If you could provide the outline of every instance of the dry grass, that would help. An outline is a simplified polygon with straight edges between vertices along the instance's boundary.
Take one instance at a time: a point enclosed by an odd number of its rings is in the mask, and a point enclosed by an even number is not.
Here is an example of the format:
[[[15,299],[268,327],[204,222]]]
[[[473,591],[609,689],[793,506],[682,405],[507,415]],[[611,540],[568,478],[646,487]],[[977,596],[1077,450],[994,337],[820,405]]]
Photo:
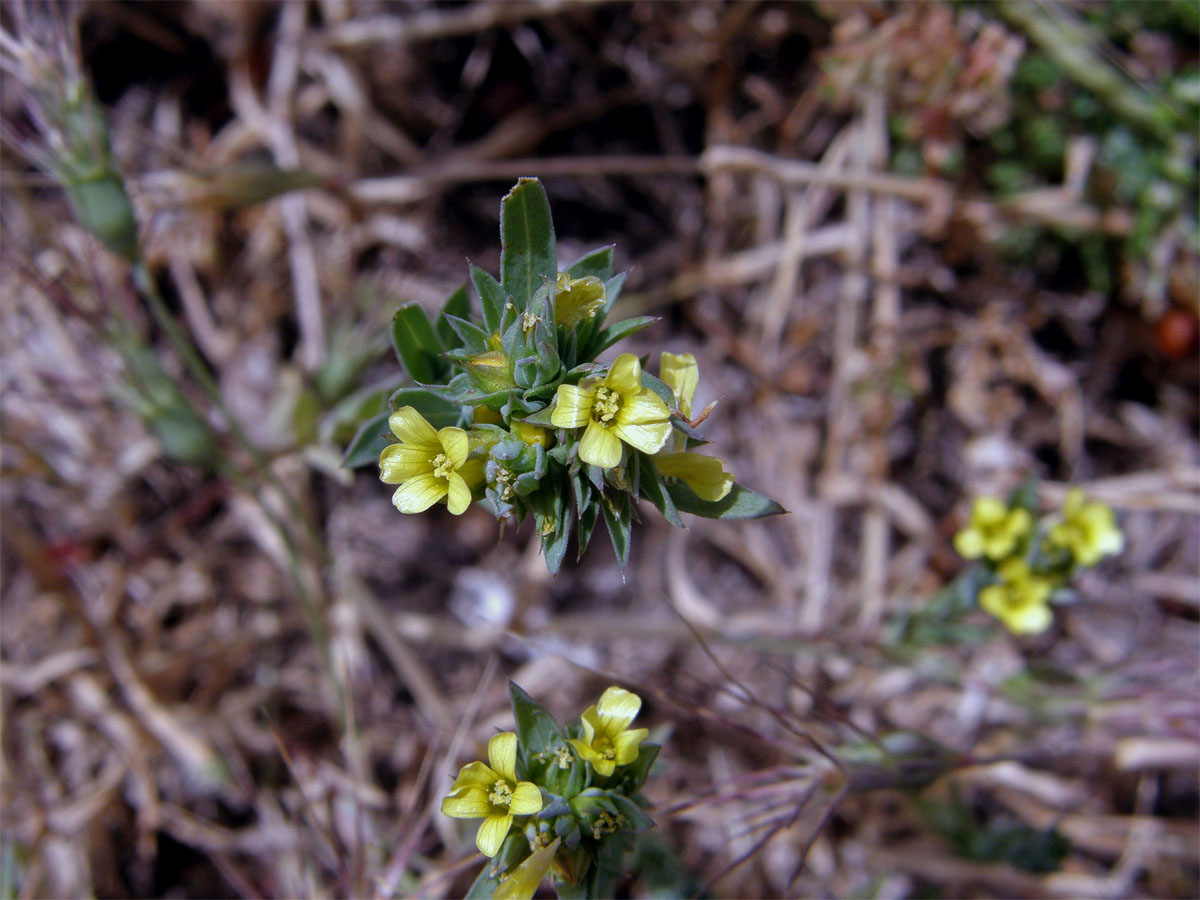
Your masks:
[[[4,717],[1,880],[18,896],[425,896],[461,894],[477,867],[469,831],[435,813],[447,780],[508,717],[505,681],[512,678],[562,718],[575,715],[614,679],[640,692],[665,752],[649,789],[659,826],[631,895],[1190,897],[1200,889],[1197,819],[1200,495],[1196,356],[1166,361],[1134,306],[1088,292],[1068,270],[1053,286],[997,261],[982,239],[1019,220],[1122,232],[1127,215],[1089,207],[1072,186],[1003,204],[944,180],[888,173],[890,94],[866,89],[848,111],[825,105],[814,55],[835,40],[829,23],[805,5],[476,2],[461,6],[325,2],[82,6],[84,46],[139,208],[147,257],[235,415],[268,458],[274,487],[228,436],[222,451],[239,478],[173,462],[118,392],[125,371],[102,323],[123,314],[202,410],[211,405],[138,301],[127,270],[71,222],[61,195],[6,144],[2,203],[3,621],[0,663]],[[564,257],[609,242],[631,274],[624,309],[663,316],[636,340],[636,352],[693,350],[702,365],[701,403],[721,400],[707,426],[741,480],[783,502],[791,515],[743,525],[696,521],[675,532],[647,509],[624,577],[601,539],[581,563],[550,579],[528,531],[501,533],[485,511],[400,517],[373,473],[338,470],[344,436],[315,385],[337,364],[359,383],[395,381],[398,371],[379,332],[402,297],[435,304],[464,278],[463,259],[497,270],[496,213],[502,191],[524,173],[546,181]],[[1050,634],[1020,641],[993,627],[980,641],[916,648],[896,642],[894,624],[959,569],[948,542],[971,495],[1006,490],[1033,471],[1048,509],[1073,482],[1117,508],[1128,550],[1086,578]],[[917,732],[955,763],[924,797],[945,799],[954,785],[984,823],[1058,828],[1071,845],[1060,870],[1045,876],[963,858],[924,823],[910,795],[890,790],[837,794],[809,738],[840,747],[899,730]],[[237,163],[254,158],[318,172],[326,186],[239,209]],[[22,83],[7,74],[2,98],[7,134],[27,135]],[[268,511],[281,513],[304,561],[293,561]],[[307,625],[296,585],[315,603],[327,640]]]

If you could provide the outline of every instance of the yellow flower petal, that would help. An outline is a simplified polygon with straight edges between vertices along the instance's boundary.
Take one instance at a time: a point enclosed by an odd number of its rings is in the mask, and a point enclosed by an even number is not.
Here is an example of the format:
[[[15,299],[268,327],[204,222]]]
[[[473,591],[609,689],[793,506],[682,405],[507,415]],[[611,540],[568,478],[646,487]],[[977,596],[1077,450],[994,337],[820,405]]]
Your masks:
[[[411,478],[399,486],[393,495],[393,504],[400,512],[412,514],[423,512],[447,495],[447,487],[445,482],[436,478],[431,472]]]
[[[451,788],[452,793],[471,786],[477,786],[488,788],[498,779],[497,774],[480,761],[474,761],[461,769]]]
[[[469,450],[469,438],[464,430],[454,427],[446,427],[437,432],[438,440],[453,468],[458,469],[466,462]]]
[[[583,729],[583,739],[586,744],[590,746],[595,737],[596,732],[600,725],[599,714],[596,706],[592,705],[585,710],[581,717],[581,725]]]
[[[611,468],[620,464],[622,453],[621,442],[612,431],[595,422],[589,422],[579,447],[579,457],[583,462],[603,468]]]
[[[468,819],[486,817],[491,814],[492,808],[484,788],[472,785],[459,791],[451,793],[444,798],[441,805],[441,810],[445,815],[456,818],[464,818]]]
[[[613,738],[616,765],[626,765],[636,760],[640,743],[648,736],[649,730],[644,728],[621,732]]]
[[[706,456],[696,452],[681,452],[679,453],[660,453],[654,457],[654,466],[661,475],[680,479],[701,499],[711,502],[716,502],[728,495],[734,482],[731,474],[725,471],[723,461],[718,458]]]
[[[513,820],[513,815],[494,815],[486,818],[479,828],[476,837],[476,844],[479,850],[487,857],[492,857],[496,855],[509,831]]]
[[[982,534],[978,530],[971,528],[967,528],[955,534],[953,540],[953,545],[956,551],[965,559],[978,559],[984,555],[984,542]]]
[[[973,523],[990,524],[1003,520],[1007,514],[1008,510],[1007,504],[999,498],[984,496],[976,499],[973,503],[971,517]]]
[[[499,775],[510,782],[516,782],[515,766],[517,754],[517,735],[512,732],[503,732],[492,736],[488,744],[488,757],[491,768]]]
[[[641,367],[639,359],[634,354],[626,353],[620,355],[611,365],[604,384],[608,387],[623,395],[636,395],[642,390],[641,375]]]
[[[698,366],[694,354],[688,353],[677,355],[663,351],[660,357],[660,379],[670,387],[677,400],[679,410],[683,417],[690,419],[692,406],[698,383]]]
[[[671,433],[671,426],[669,422],[663,422],[644,424],[629,424],[619,421],[610,430],[618,438],[641,452],[652,455],[662,449]]]
[[[379,462],[381,473],[381,479],[384,483],[398,484],[407,479],[432,471],[431,455],[427,448],[417,445],[401,443],[388,445],[381,452]]]
[[[587,424],[590,418],[595,392],[594,388],[581,388],[574,385],[564,384],[559,386],[556,398],[556,405],[551,415],[551,420],[554,426],[560,428],[577,428]]]
[[[541,882],[549,870],[562,839],[556,838],[551,844],[536,850],[520,864],[508,873],[508,877],[497,887],[492,896],[496,900],[532,900]]]
[[[510,805],[510,811],[515,815],[531,815],[540,812],[543,804],[541,792],[537,786],[530,782],[519,782],[515,787]]]
[[[633,396],[624,396],[621,405],[616,421],[625,424],[644,424],[666,422],[670,419],[670,410],[658,395],[648,388],[643,388]]]
[[[460,515],[468,509],[472,499],[472,492],[463,478],[458,472],[452,472],[447,479],[447,505],[450,512],[455,515]]]
[[[425,446],[440,449],[437,433],[433,428],[417,410],[409,405],[395,411],[389,417],[389,426],[395,436],[406,443]]]
[[[616,686],[610,686],[603,693],[596,707],[599,715],[607,728],[610,723],[618,723],[618,731],[628,727],[640,710],[642,700],[635,694]]]

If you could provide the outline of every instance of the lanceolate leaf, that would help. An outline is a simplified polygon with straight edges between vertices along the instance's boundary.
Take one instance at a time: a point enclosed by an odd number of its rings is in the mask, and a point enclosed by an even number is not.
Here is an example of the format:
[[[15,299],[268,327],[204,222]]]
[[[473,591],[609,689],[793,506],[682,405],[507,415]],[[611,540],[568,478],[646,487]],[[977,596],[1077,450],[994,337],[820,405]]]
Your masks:
[[[461,319],[467,319],[470,315],[471,309],[470,298],[464,285],[455,290],[444,302],[435,327],[436,333],[444,349],[449,350],[461,346],[461,341],[447,320],[448,315]]]
[[[556,246],[550,210],[544,189],[536,178],[522,178],[502,201],[501,212],[501,283],[506,294],[511,296],[518,309],[524,309],[539,287],[554,283],[557,272]]]
[[[562,745],[566,739],[565,733],[553,716],[540,705],[516,683],[509,681],[509,691],[518,737],[527,759],[537,754],[552,751]]]
[[[651,502],[674,527],[685,527],[669,494],[664,488],[657,475],[652,463],[652,458],[642,455],[639,476],[639,484],[641,495]]]
[[[423,307],[413,301],[400,307],[393,316],[392,325],[393,346],[400,361],[408,374],[415,382],[428,384],[438,381],[444,367],[439,357],[443,347],[433,328]]]
[[[411,406],[421,413],[434,428],[439,428],[458,425],[460,417],[460,406],[433,395],[423,388],[401,388],[393,393],[389,399],[389,405],[392,411],[405,406]],[[385,415],[385,429],[387,420]]]
[[[788,511],[771,499],[739,484],[735,483],[726,497],[718,502],[711,502],[700,499],[681,481],[668,485],[668,492],[678,510],[708,518],[733,520],[758,518],[786,513]]]
[[[648,316],[644,316],[631,319],[623,320],[601,330],[591,339],[584,353],[584,358],[593,358],[614,344],[639,331],[656,321],[658,317]]]
[[[600,504],[608,531],[619,563],[622,570],[627,568],[630,548],[630,537],[632,526],[632,510],[628,494],[623,492],[616,495],[611,502],[607,496],[600,498]]]
[[[614,265],[614,255],[612,245],[588,253],[571,263],[565,270],[572,279],[577,279],[592,276],[606,282],[611,276]]]
[[[489,273],[471,264],[470,273],[472,282],[480,299],[485,330],[489,333],[495,333],[500,330],[505,305],[507,301],[507,297],[500,283]]]
[[[372,417],[362,424],[349,444],[342,459],[342,466],[353,469],[377,461],[380,453],[389,442],[388,436],[389,431],[388,420],[390,410]]]

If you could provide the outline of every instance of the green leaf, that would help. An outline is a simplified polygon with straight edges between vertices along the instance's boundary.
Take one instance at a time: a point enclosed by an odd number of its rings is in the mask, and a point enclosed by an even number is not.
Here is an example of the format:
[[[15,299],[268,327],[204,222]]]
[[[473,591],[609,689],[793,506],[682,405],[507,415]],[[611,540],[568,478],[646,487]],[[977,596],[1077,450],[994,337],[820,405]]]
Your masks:
[[[489,273],[471,264],[470,269],[470,276],[480,300],[485,329],[489,334],[500,331],[507,297],[501,284]]]
[[[641,458],[639,485],[641,495],[651,502],[667,520],[671,524],[676,527],[685,527],[669,494],[664,488],[653,466],[651,457],[640,454]]]
[[[436,332],[444,350],[450,350],[461,346],[461,341],[447,320],[448,315],[461,319],[469,318],[471,311],[470,299],[464,284],[448,296],[441,309],[436,326]]]
[[[605,282],[611,277],[614,264],[614,255],[613,246],[611,245],[590,252],[582,256],[566,267],[565,272],[573,279],[588,277],[595,277]]]
[[[601,498],[600,506],[621,570],[627,569],[630,548],[630,540],[632,524],[631,506],[628,494],[621,492],[611,504],[607,495]]]
[[[569,538],[571,519],[571,504],[560,495],[556,495],[556,507],[554,511],[554,532],[542,536],[542,546],[548,569],[552,575],[557,573],[566,552]]]
[[[557,273],[557,264],[555,239],[549,204],[543,187],[537,178],[521,178],[502,201],[500,218],[502,247],[501,256],[501,284],[519,310],[524,310],[539,287],[554,283]]]
[[[640,807],[627,797],[611,791],[610,797],[618,812],[629,820],[628,830],[637,833],[643,832],[654,826],[654,822]]]
[[[758,518],[786,513],[784,508],[769,498],[739,484],[734,483],[728,495],[720,501],[712,502],[700,499],[681,480],[667,486],[668,493],[678,510],[707,518],[733,520]]]
[[[471,354],[482,353],[488,351],[488,334],[477,325],[464,318],[452,315],[444,315],[439,322],[439,326],[444,322],[447,328],[455,338],[458,345]]]
[[[499,879],[490,877],[491,872],[495,866],[502,872],[513,871],[529,854],[528,841],[519,829],[514,829],[505,839],[495,858],[486,861],[479,874],[465,896],[465,900],[491,900],[502,883]]]
[[[412,406],[436,429],[459,424],[461,412],[458,406],[440,398],[421,388],[400,388],[391,395],[388,402],[392,411],[405,406]],[[384,420],[384,430],[387,430],[387,419],[385,415]]]
[[[388,420],[391,411],[386,411],[367,420],[362,424],[349,444],[342,459],[342,466],[353,469],[378,461],[380,453],[390,442],[388,436],[389,431]]]
[[[566,743],[566,736],[561,727],[549,712],[547,711],[516,683],[509,681],[510,697],[519,741],[527,760],[536,754],[551,752]]]
[[[656,321],[659,317],[651,316],[642,316],[631,319],[623,320],[601,330],[590,340],[583,354],[586,358],[593,359],[609,347],[639,331]]]
[[[398,358],[409,376],[417,383],[430,384],[437,382],[444,367],[439,357],[443,349],[423,307],[413,301],[400,307],[392,318],[392,342]]]
[[[649,374],[643,368],[642,377],[642,385],[649,388],[657,394],[670,409],[676,408],[676,400],[672,391],[665,383],[655,376]]]
[[[638,756],[635,761],[622,768],[620,773],[622,779],[620,787],[629,795],[635,795],[645,783],[649,776],[651,769],[659,754],[661,746],[656,744],[642,743],[638,749]]]

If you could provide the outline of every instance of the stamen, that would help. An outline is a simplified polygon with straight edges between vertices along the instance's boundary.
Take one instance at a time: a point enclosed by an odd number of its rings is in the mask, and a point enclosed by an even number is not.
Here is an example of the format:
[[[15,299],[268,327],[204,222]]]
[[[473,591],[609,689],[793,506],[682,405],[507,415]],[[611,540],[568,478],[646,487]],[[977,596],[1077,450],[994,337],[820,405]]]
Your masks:
[[[489,801],[494,805],[502,807],[506,807],[510,806],[513,796],[511,787],[504,780],[498,780],[493,786],[492,790],[488,795]]]
[[[600,424],[607,425],[614,419],[621,407],[621,398],[620,394],[606,387],[598,387],[594,397],[592,415]]]
[[[445,453],[439,453],[432,459],[433,473],[436,477],[447,479],[455,470],[455,468]]]

